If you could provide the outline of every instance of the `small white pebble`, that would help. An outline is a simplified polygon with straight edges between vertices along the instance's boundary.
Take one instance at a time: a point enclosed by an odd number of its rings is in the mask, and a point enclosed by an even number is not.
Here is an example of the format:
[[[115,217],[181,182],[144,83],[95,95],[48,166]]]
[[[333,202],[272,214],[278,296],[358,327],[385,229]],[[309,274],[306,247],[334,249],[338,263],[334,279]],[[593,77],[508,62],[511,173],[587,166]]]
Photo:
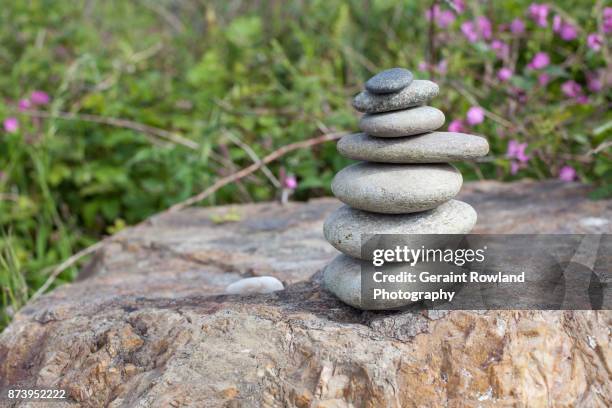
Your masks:
[[[283,290],[285,289],[281,281],[274,277],[268,276],[263,276],[261,277],[254,277],[242,279],[232,283],[226,287],[225,292],[228,294],[263,294]]]
[[[580,220],[580,224],[585,227],[602,227],[608,224],[609,220],[603,218],[595,217],[588,217]]]

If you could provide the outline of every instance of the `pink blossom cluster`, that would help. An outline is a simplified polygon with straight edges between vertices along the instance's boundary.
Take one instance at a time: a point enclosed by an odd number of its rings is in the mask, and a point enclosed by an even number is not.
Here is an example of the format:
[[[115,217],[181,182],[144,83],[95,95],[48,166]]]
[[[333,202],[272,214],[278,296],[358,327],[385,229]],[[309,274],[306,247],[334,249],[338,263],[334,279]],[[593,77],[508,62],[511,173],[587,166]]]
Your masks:
[[[480,42],[486,44],[502,63],[495,73],[497,78],[501,83],[510,81],[515,74],[512,62],[510,43],[498,38],[490,20],[483,15],[460,23],[461,34],[471,43]],[[581,31],[570,18],[547,3],[531,3],[526,12],[529,20],[534,22],[537,27],[550,28],[554,34],[562,40],[568,42],[577,40],[581,35]],[[562,94],[572,102],[582,104],[589,103],[588,92],[599,92],[606,86],[603,82],[602,70],[586,73],[586,85],[582,85],[574,79],[565,80],[560,87]],[[545,88],[554,78],[555,70],[547,69],[553,64],[551,56],[547,52],[536,50],[526,65],[525,75],[536,75],[538,85]],[[509,140],[506,156],[510,161],[510,172],[515,175],[520,169],[526,168],[530,158],[526,151],[528,147],[526,142],[521,143],[516,140]],[[447,130],[454,132],[462,132],[473,126],[483,123],[485,119],[485,110],[479,106],[473,106],[468,109],[465,118],[452,119]],[[514,18],[510,23],[501,24],[496,28],[500,32],[509,32],[515,38],[526,36],[527,24],[520,18]],[[586,46],[593,52],[599,52],[606,44],[600,33],[584,33]],[[439,9],[432,9],[428,18],[434,18],[441,28],[455,21],[455,15],[443,16]],[[601,27],[604,34],[612,32],[612,7],[605,7]],[[576,171],[570,166],[566,165],[560,169],[558,176],[561,180],[570,181],[576,179]],[[526,103],[528,95],[526,91],[510,86],[509,90],[520,103]]]
[[[459,119],[454,120],[449,123],[448,130],[452,132],[462,132],[466,130],[468,126],[474,126],[484,122],[485,116],[485,111],[482,107],[478,106],[473,106],[467,111],[465,120]]]
[[[604,33],[609,34],[607,33],[612,33],[612,7],[605,7],[603,13],[603,29]]]
[[[425,16],[428,21],[434,21],[438,27],[445,28],[452,24],[456,19],[456,14],[462,14],[465,10],[465,4],[464,0],[451,0],[447,2],[452,10],[446,9],[443,10],[438,4],[434,4],[431,8],[427,9],[425,13]]]
[[[555,15],[553,19],[553,25],[552,23],[553,30],[559,37],[565,41],[570,41],[575,40],[578,36],[578,32],[576,27],[570,23],[563,20],[561,16]]]
[[[442,10],[438,4],[436,4],[426,11],[426,19],[429,21],[434,20],[437,26],[441,28],[446,28],[455,21],[455,14],[450,10]]]
[[[487,17],[483,16],[479,16],[473,21],[466,21],[461,24],[461,30],[465,37],[472,43],[481,40],[490,40],[492,37],[492,25],[490,21]]]
[[[425,71],[423,72],[430,70],[430,69],[437,73],[442,75],[446,74],[446,73],[448,69],[448,64],[447,60],[443,59],[436,64],[430,64],[424,61],[421,61],[418,65],[418,69],[421,71]]]
[[[575,100],[577,103],[584,104],[588,102],[588,98],[584,95],[582,86],[573,80],[568,80],[561,85],[561,89],[564,95]]]
[[[565,41],[572,41],[578,38],[579,34],[578,28],[573,24],[557,14],[552,18],[552,31]],[[548,26],[547,18],[551,7],[547,4],[532,3],[529,8],[529,16],[537,25],[544,28]],[[604,41],[601,35],[597,33],[589,33],[586,38],[587,47],[595,51],[601,50]],[[603,15],[603,29],[604,33],[608,33],[612,32],[612,7],[605,7]]]
[[[17,105],[20,112],[23,112],[28,110],[35,106],[40,106],[48,104],[50,101],[50,97],[45,91],[35,90],[30,94],[29,98],[23,98],[19,100]],[[18,132],[20,125],[19,120],[15,117],[6,117],[3,122],[3,127],[6,132],[10,133],[14,133]]]
[[[529,7],[528,11],[530,16],[532,20],[533,19],[535,23],[541,27],[546,27],[548,23],[547,19],[549,12],[549,6],[546,4],[532,3]]]
[[[528,146],[527,142],[520,143],[516,140],[509,140],[507,147],[506,157],[510,159],[511,167],[510,172],[514,175],[521,169],[526,167],[530,157],[526,154],[526,150]]]

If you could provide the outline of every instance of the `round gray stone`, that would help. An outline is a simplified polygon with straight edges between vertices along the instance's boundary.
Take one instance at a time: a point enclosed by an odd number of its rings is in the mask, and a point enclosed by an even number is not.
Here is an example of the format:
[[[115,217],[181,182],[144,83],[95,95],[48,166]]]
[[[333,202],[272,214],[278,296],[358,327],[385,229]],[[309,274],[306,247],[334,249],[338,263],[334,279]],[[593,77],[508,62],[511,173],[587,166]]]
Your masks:
[[[328,216],[324,224],[324,236],[334,247],[345,254],[362,259],[371,259],[371,254],[364,250],[362,255],[362,245],[369,249],[373,243],[376,248],[385,249],[392,249],[399,245],[404,245],[415,248],[424,245],[429,248],[439,247],[440,243],[434,239],[438,236],[413,236],[407,235],[388,237],[383,236],[371,237],[378,234],[466,234],[470,232],[477,220],[476,212],[469,204],[455,200],[451,200],[431,210],[412,214],[377,214],[356,209],[343,205]],[[373,239],[377,239],[376,243],[368,242]],[[447,238],[439,235],[442,240]]]
[[[410,85],[413,79],[413,74],[409,71],[403,68],[390,68],[392,69],[385,70],[371,77],[365,84],[365,88],[370,92],[376,94],[394,93]]]
[[[340,154],[351,159],[385,163],[442,163],[466,160],[472,160],[486,155],[490,149],[487,140],[483,137],[461,133],[447,132],[433,132],[415,136],[398,138],[376,138],[363,133],[347,135],[340,139],[337,145],[337,149]]]
[[[356,308],[364,310],[388,310],[395,309],[415,303],[408,299],[384,300],[362,297],[362,278],[372,281],[373,269],[370,261],[364,261],[341,254],[334,258],[331,263],[327,265],[323,273],[322,283],[324,288],[331,292],[345,303]],[[417,274],[423,271],[427,271],[433,274],[448,274],[448,265],[443,263],[421,264],[417,263],[413,268],[404,262],[394,264],[387,264],[382,268],[376,268],[377,272],[381,270],[386,274],[397,274],[405,271]],[[377,287],[392,291],[400,290],[408,292],[433,291],[451,288],[453,284],[437,283],[424,283],[418,281],[414,283],[384,283],[376,284]],[[462,268],[456,267],[453,272],[460,273],[465,272]]]
[[[430,80],[414,80],[410,85],[395,93],[389,94],[376,94],[368,92],[367,90],[360,93],[353,99],[353,107],[360,112],[374,113],[398,110],[420,105],[424,104],[439,93],[439,86]]]
[[[450,164],[394,164],[368,163],[362,162],[347,167],[338,172],[334,178],[331,187],[335,196],[350,207],[378,213],[399,214],[416,212],[432,209],[454,197],[459,191],[462,184],[462,177],[460,172]]]
[[[445,124],[445,116],[443,112],[433,107],[427,106],[422,106],[409,109],[375,114],[364,114],[360,120],[359,126],[362,131],[372,136],[391,138],[414,135],[436,130]]]

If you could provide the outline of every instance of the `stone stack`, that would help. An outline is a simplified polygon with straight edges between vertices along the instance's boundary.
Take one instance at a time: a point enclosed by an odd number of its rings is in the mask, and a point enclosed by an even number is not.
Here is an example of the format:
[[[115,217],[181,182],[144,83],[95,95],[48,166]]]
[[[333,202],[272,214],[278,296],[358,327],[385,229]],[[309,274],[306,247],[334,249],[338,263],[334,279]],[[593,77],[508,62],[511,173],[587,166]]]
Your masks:
[[[361,255],[361,236],[376,234],[468,234],[476,222],[476,212],[470,205],[454,199],[463,183],[461,173],[448,162],[474,159],[488,154],[488,143],[483,137],[453,132],[436,132],[446,122],[443,112],[425,104],[439,93],[439,85],[427,80],[414,80],[411,72],[401,68],[394,68],[375,75],[366,82],[365,89],[354,98],[353,107],[364,114],[358,124],[363,133],[347,135],[338,142],[337,149],[343,156],[361,161],[340,171],[332,182],[332,191],[337,198],[346,204],[331,214],[325,221],[324,234],[327,240],[343,254],[335,258],[325,269],[323,280],[325,287],[346,303],[359,308],[372,308],[361,302],[361,266],[368,254]],[[383,301],[374,308],[386,308]],[[389,307],[401,306],[394,302]],[[401,243],[410,246],[410,241]]]

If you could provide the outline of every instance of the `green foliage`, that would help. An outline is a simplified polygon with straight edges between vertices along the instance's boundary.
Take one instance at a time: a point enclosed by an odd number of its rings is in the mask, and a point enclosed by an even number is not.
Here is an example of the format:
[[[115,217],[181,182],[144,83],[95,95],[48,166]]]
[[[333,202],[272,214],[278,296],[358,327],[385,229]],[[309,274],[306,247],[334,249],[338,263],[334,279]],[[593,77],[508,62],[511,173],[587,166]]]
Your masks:
[[[220,177],[252,163],[249,153],[223,135],[231,132],[261,157],[286,144],[320,135],[323,129],[355,131],[357,121],[349,100],[375,70],[392,66],[411,67],[420,78],[436,73],[417,70],[427,51],[429,29],[423,3],[388,0],[280,2],[233,2],[193,0],[160,2],[35,0],[6,3],[0,11],[0,88],[4,103],[0,103],[0,118],[17,117],[20,131],[0,134],[0,227],[5,233],[0,240],[0,308],[10,305],[17,310],[46,280],[51,267],[104,236],[135,223],[201,191]],[[593,95],[590,105],[568,103],[559,89],[563,79],[586,80],[584,71],[604,67],[603,57],[576,43],[561,44],[544,28],[516,41],[505,31],[499,35],[519,49],[513,86],[529,93],[529,102],[522,104],[508,94],[509,85],[495,80],[495,72],[500,66],[493,51],[481,41],[471,45],[460,36],[460,22],[485,11],[482,3],[474,1],[469,10],[447,29],[436,33],[436,58],[448,62],[448,73],[435,75],[443,94],[432,103],[447,113],[447,120],[462,118],[474,101],[512,124],[488,119],[472,131],[488,135],[492,149],[491,160],[477,165],[461,165],[466,180],[482,177],[508,180],[518,177],[556,177],[561,166],[572,165],[583,181],[600,186],[594,196],[610,195],[611,162],[609,152],[592,152],[611,137],[612,117],[603,107],[610,95]],[[312,148],[295,151],[269,166],[277,176],[281,167],[296,175],[300,183],[293,197],[303,199],[328,194],[332,175],[350,162],[338,155],[332,142]],[[260,173],[219,190],[204,204],[216,204],[275,199],[279,191]],[[554,58],[547,72],[556,79],[546,90],[538,89],[536,74],[523,69],[535,52],[545,48]],[[529,142],[530,166],[513,177],[504,151],[510,137]],[[496,26],[522,16],[529,2],[503,1],[487,5]],[[556,4],[572,14],[586,33],[597,29],[591,6],[567,0]],[[16,104],[35,90],[44,90],[53,98],[49,105],[34,107],[51,117],[40,117],[17,111]],[[75,267],[60,273],[55,285],[74,279]],[[214,222],[230,222],[240,217],[232,213]],[[565,63],[572,55],[580,55],[576,62]],[[170,141],[177,134],[188,142]],[[144,126],[170,130],[166,134]]]

